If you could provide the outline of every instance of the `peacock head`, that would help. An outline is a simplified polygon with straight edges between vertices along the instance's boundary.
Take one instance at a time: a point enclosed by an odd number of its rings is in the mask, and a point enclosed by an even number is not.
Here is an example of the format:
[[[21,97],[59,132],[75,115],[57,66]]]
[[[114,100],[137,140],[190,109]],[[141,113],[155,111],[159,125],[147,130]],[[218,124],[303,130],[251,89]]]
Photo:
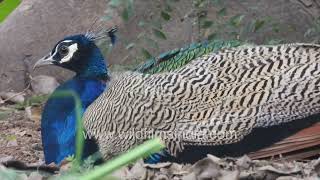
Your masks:
[[[48,65],[55,65],[75,72],[78,76],[90,78],[108,78],[108,73],[104,58],[102,53],[95,43],[95,40],[100,39],[101,36],[93,36],[89,34],[79,34],[77,35],[69,36],[59,41],[47,55],[36,62],[34,66],[34,69],[41,66]],[[107,32],[113,43],[114,43],[115,35],[113,34],[116,30],[113,29]]]

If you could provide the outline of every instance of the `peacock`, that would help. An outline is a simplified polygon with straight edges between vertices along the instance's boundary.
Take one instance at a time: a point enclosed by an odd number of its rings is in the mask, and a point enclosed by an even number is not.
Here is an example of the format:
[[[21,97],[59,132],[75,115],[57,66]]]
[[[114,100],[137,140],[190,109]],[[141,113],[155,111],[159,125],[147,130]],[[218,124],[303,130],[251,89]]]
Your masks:
[[[269,142],[267,136],[275,137],[285,131],[289,124],[295,124],[297,129],[305,128],[318,121],[306,118],[320,113],[320,44],[294,43],[292,44],[270,45],[246,45],[204,53],[183,66],[175,67],[170,71],[153,74],[131,71],[111,74],[107,89],[88,107],[83,116],[84,127],[89,135],[95,139],[104,158],[109,159],[122,153],[151,137],[158,136],[166,143],[166,149],[150,160],[155,163],[164,156],[180,157],[184,152],[188,151],[194,154],[181,157],[186,158],[197,155],[199,147],[212,149],[224,147],[230,152],[242,151],[233,147],[244,142],[250,148],[261,142]],[[165,68],[157,65],[159,69],[154,71],[149,69],[148,63],[145,67],[147,72],[157,72]],[[247,143],[248,136],[255,141]],[[262,134],[251,136],[261,130]],[[269,129],[277,130],[270,134]],[[152,68],[158,63],[151,63]],[[272,139],[279,140],[283,137]],[[228,151],[222,151],[223,155]]]
[[[35,63],[34,68],[46,65],[53,64],[73,71],[77,74],[72,78],[59,86],[53,93],[53,94],[64,91],[72,91],[78,95],[82,104],[81,110],[82,114],[88,106],[104,91],[107,86],[106,82],[109,76],[103,56],[99,48],[95,45],[94,40],[98,39],[104,35],[94,36],[88,32],[86,35],[80,34],[66,37],[57,43],[49,54]],[[71,97],[65,97],[63,98],[51,95],[46,103],[44,107],[41,120],[41,135],[45,160],[46,164],[54,163],[58,164],[65,158],[74,154],[75,150],[76,119],[75,106],[75,100]],[[98,147],[96,143],[91,139],[87,139],[85,142],[83,157],[87,157],[97,151]],[[115,33],[117,28],[113,28],[108,31],[108,35],[111,39],[111,43],[115,45],[116,39]]]
[[[34,68],[52,64],[72,71],[76,73],[74,77],[62,84],[55,90],[46,103],[42,114],[41,125],[41,134],[46,164],[54,163],[58,164],[67,157],[75,153],[76,116],[75,111],[75,103],[73,97],[67,97],[63,98],[55,96],[58,92],[69,90],[74,91],[80,98],[82,105],[81,113],[84,113],[90,104],[105,91],[108,91],[111,80],[104,58],[100,50],[95,44],[96,41],[105,38],[105,33],[100,33],[96,35],[91,33],[85,33],[66,37],[56,43],[51,52],[43,58],[39,60],[35,63]],[[146,74],[152,74],[172,71],[205,54],[216,51],[224,47],[233,47],[241,44],[239,41],[233,40],[228,41],[216,40],[211,42],[194,43],[183,48],[171,50],[158,56],[158,57],[149,59],[146,63],[136,68],[135,71]],[[95,153],[100,149],[94,138],[86,138],[85,141],[83,157],[85,158]],[[116,42],[116,28],[113,28],[107,32],[113,46]]]

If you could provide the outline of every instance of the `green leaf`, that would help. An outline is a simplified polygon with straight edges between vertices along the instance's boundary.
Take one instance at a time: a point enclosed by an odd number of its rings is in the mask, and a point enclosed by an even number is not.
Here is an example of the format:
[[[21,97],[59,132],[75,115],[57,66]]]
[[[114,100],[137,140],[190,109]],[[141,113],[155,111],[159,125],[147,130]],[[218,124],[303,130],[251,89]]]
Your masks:
[[[143,27],[146,23],[143,21],[139,21],[138,26]]]
[[[314,29],[313,28],[309,28],[304,34],[304,37],[309,37],[314,33]]]
[[[240,36],[238,32],[234,31],[230,31],[232,32],[229,32],[229,36],[235,38],[235,39],[239,39],[239,35]]]
[[[29,104],[30,105],[38,105],[42,104],[47,101],[47,100],[49,97],[49,95],[34,95],[36,96],[32,96],[26,100]]]
[[[265,23],[265,21],[264,20],[260,20],[258,19],[254,21],[253,30],[253,32],[257,32],[258,30],[262,28]]]
[[[133,15],[134,11],[134,7],[133,0],[127,0],[127,8],[129,13],[129,17],[131,17]]]
[[[20,110],[24,110],[26,107],[31,106],[38,106],[42,104],[44,104],[44,102],[48,100],[49,95],[34,95],[36,96],[32,96],[26,99],[24,102],[15,104],[14,107],[15,109]]]
[[[268,41],[267,44],[270,45],[275,45],[283,43],[283,40],[279,39],[272,39]]]
[[[133,48],[135,45],[135,43],[129,43],[125,48],[128,50]]]
[[[145,59],[149,59],[153,57],[149,51],[143,48],[142,50],[141,48],[141,51]]]
[[[164,7],[165,11],[170,12],[174,11],[173,10],[169,3],[166,3],[165,5],[165,9]]]
[[[207,37],[208,41],[212,41],[212,40],[216,39],[217,35],[217,33],[211,33],[208,37],[208,39]]]
[[[129,12],[128,8],[124,8],[121,14],[121,16],[124,21],[128,21],[129,19]]]
[[[222,4],[222,0],[211,0],[211,1],[214,5],[215,6],[223,5]]]
[[[226,16],[227,12],[225,11],[228,10],[224,7],[222,8],[217,12],[218,16]]]
[[[170,14],[164,11],[162,11],[161,14],[161,16],[164,20],[169,21],[171,18]]]
[[[207,21],[205,21],[202,23],[201,27],[205,29],[210,28],[213,24],[213,22],[211,21],[205,20]]]
[[[103,15],[102,20],[107,21],[111,20],[113,17],[110,15],[105,15],[107,16],[104,16]]]
[[[153,33],[157,38],[166,40],[167,39],[165,33],[157,29],[154,29],[153,27]]]
[[[287,30],[293,32],[297,31],[296,27],[293,25],[288,25],[288,26]]]
[[[16,135],[7,135],[6,138],[6,140],[11,141],[16,140],[17,139]]]
[[[234,26],[235,27],[239,27],[241,23],[245,16],[246,15],[236,15],[230,18],[230,25]]]
[[[207,0],[194,0],[193,2],[195,7],[198,8],[202,8],[206,6],[208,2]]]
[[[272,31],[276,33],[279,33],[280,31],[280,25],[278,23],[274,23],[270,26],[272,27]]]
[[[112,0],[109,2],[109,6],[116,7],[120,6],[121,2],[120,0]]]
[[[144,37],[145,35],[145,33],[144,32],[140,32],[137,37],[138,40]]]

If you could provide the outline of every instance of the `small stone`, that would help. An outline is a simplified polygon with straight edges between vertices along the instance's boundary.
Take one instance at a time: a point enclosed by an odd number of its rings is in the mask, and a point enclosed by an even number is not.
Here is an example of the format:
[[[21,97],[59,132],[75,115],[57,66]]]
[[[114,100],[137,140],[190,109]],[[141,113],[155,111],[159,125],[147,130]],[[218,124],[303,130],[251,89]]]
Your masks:
[[[13,147],[18,146],[17,140],[11,140],[7,143],[7,147]]]
[[[130,170],[130,175],[131,173],[130,177],[131,175],[130,179],[141,179],[141,177],[146,176],[147,171],[146,170],[143,166],[143,162],[139,161],[138,162],[134,164],[132,168]]]
[[[42,109],[40,107],[34,106],[29,106],[25,108],[25,111],[27,118],[37,123],[39,123],[41,119],[41,113]]]
[[[236,164],[240,169],[240,170],[247,169],[249,168],[251,163],[251,159],[246,155],[242,156],[241,158],[237,159]]]
[[[22,137],[23,136],[26,134],[26,131],[24,130],[20,131],[15,133],[15,134]]]
[[[197,162],[196,162],[192,168],[192,172],[194,172],[198,180],[199,179],[213,179],[217,178],[221,176],[220,170],[221,170],[218,164],[214,162],[210,159],[209,158],[205,158],[201,160]]]
[[[31,106],[29,106],[25,108],[25,112],[28,119],[31,119],[32,117],[32,115]]]
[[[31,145],[32,149],[33,149],[37,151],[42,151],[43,149],[41,144],[39,143],[35,143]]]
[[[59,85],[59,84],[55,78],[50,76],[42,75],[37,76],[32,78],[31,86],[33,90],[36,94],[51,94]]]
[[[3,100],[1,101],[6,100],[13,103],[23,103],[25,99],[24,94],[12,92],[2,92],[1,91],[0,96]]]

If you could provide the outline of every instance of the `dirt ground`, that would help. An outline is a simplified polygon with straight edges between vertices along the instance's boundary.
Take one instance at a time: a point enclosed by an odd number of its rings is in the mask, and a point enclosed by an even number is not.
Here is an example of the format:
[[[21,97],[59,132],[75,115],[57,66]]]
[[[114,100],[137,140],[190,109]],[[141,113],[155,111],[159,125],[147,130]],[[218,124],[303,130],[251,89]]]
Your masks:
[[[39,164],[43,163],[43,157],[41,141],[40,128],[40,116],[31,118],[28,118],[28,112],[29,108],[26,110],[17,110],[13,107],[7,106],[8,107],[2,106],[0,115],[0,162],[11,160],[18,160],[30,164]]]
[[[114,172],[112,176],[122,179],[161,179],[165,180],[170,179],[182,180],[205,179],[229,180],[248,179],[286,180],[305,179],[311,180],[319,178],[320,172],[320,158],[312,160],[300,162],[294,161],[253,160],[246,156],[238,158],[225,158],[221,159],[211,155],[193,164],[161,163],[153,165],[144,164],[141,160],[132,165],[123,168]],[[40,116],[41,108],[37,107],[29,108],[25,110],[18,110],[13,106],[1,106],[0,111],[0,163],[10,160],[18,160],[29,165],[39,165],[43,164],[43,157],[40,132]],[[45,179],[49,176],[37,171],[29,173],[19,173],[16,177],[28,179]],[[2,171],[7,169],[0,165],[0,176]],[[66,169],[62,167],[59,173],[63,172]]]

